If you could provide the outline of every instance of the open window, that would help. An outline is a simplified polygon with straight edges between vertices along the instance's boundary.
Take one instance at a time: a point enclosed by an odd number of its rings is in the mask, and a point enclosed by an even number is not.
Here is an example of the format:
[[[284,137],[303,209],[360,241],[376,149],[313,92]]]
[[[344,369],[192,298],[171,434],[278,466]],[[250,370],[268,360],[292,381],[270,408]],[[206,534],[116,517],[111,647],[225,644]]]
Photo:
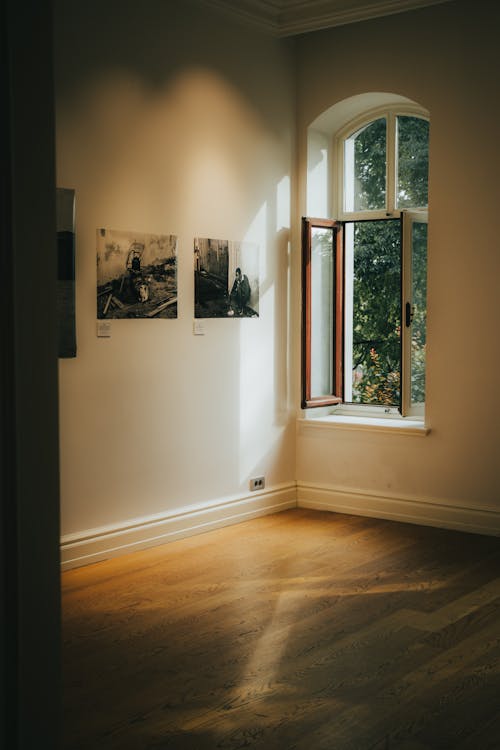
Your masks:
[[[338,135],[336,220],[303,218],[302,408],[343,404],[354,410],[370,407],[389,413],[417,416],[424,414],[426,329],[428,120],[419,115],[390,110],[351,124]]]
[[[343,242],[343,230],[341,225],[330,220],[312,219],[303,218],[302,231],[303,255],[302,276],[303,280],[302,329],[303,342],[302,353],[302,408],[332,405],[343,401],[343,261],[344,257]]]
[[[423,416],[425,407],[426,357],[427,317],[427,246],[428,226],[427,211],[414,212],[408,211],[403,213],[403,292],[404,296],[402,354],[402,376],[403,386],[402,415]]]

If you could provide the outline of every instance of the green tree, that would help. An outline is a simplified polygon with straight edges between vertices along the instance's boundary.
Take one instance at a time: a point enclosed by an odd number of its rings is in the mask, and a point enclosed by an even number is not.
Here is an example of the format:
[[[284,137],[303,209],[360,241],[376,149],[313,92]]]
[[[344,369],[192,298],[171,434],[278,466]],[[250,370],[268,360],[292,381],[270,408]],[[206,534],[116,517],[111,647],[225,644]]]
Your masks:
[[[428,151],[429,125],[428,121],[416,117],[400,116],[397,120],[398,166],[397,202],[398,208],[415,208],[427,206],[428,202]]]
[[[389,405],[398,405],[400,400],[401,342],[401,242],[399,221],[386,221],[354,222],[353,389],[353,401]],[[427,206],[428,139],[428,123],[419,117],[398,117],[398,208]],[[354,135],[355,210],[377,209],[385,205],[386,146],[386,122],[382,117]],[[412,401],[422,401],[424,392],[426,283],[426,238],[422,223],[414,237],[413,289],[414,305],[412,352]]]
[[[362,129],[352,136],[354,143],[354,211],[379,209],[384,207],[386,196],[386,118],[380,118]]]
[[[400,341],[401,321],[400,287],[401,283],[401,246],[399,221],[380,221],[356,222],[354,226],[353,332],[353,400],[363,403],[381,403],[387,405],[399,404],[401,349]]]

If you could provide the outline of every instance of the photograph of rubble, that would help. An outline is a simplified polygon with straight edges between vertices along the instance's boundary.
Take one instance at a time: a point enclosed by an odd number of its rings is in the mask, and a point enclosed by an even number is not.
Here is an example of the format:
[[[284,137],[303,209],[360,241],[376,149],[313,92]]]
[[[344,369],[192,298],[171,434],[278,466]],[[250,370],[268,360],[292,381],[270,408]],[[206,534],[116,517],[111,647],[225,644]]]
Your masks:
[[[177,237],[173,235],[165,235],[105,229],[101,228],[97,232],[97,319],[142,318],[177,318]]]

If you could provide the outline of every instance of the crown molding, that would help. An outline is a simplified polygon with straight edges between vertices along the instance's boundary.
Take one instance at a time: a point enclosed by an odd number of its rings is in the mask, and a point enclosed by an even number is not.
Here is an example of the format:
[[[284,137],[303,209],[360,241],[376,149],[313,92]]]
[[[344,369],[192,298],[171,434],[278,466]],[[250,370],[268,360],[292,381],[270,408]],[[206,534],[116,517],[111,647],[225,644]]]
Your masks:
[[[198,0],[202,4],[220,11],[227,15],[237,19],[245,24],[277,37],[282,36],[280,20],[282,11],[282,7],[275,2],[271,2],[267,0],[239,0],[237,5],[231,0]]]
[[[246,24],[277,37],[284,37],[357,22],[394,14],[451,1],[453,0],[238,0],[237,4],[232,0],[199,0],[204,4],[234,17]]]

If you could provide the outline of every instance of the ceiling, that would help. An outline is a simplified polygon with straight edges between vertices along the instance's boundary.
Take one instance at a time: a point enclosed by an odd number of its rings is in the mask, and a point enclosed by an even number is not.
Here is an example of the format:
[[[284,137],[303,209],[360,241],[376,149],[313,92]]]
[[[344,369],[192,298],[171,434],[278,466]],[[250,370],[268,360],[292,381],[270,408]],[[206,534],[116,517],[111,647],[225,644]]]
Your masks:
[[[202,0],[205,4],[218,9],[277,37],[282,37],[374,18],[445,2],[451,0]]]

